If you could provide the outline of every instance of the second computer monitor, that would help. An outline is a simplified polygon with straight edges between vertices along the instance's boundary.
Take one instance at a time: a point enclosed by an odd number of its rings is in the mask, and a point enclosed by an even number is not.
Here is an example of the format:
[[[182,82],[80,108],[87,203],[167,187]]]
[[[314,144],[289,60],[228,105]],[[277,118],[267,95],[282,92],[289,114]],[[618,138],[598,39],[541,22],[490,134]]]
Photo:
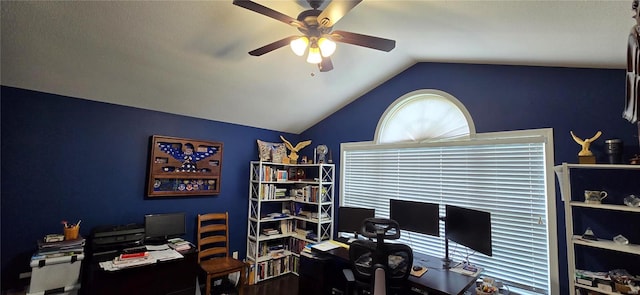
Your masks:
[[[358,234],[362,227],[364,219],[375,217],[375,209],[352,207],[339,207],[338,220],[338,232],[342,232]]]
[[[439,204],[403,200],[391,199],[390,202],[390,219],[397,221],[401,229],[433,236],[439,236],[439,223],[440,219],[439,212]]]
[[[450,205],[446,205],[445,209],[446,213],[445,230],[445,234],[446,238],[457,243],[484,254],[488,256],[492,256],[492,251],[491,216],[490,212],[476,210]]]

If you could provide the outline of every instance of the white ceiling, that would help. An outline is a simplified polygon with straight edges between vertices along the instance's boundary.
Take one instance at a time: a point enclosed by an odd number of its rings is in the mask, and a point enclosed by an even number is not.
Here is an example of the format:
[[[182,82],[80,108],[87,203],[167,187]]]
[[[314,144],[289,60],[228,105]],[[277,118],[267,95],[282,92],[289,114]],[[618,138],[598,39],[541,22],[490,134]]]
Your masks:
[[[258,57],[249,56],[247,52],[282,38],[299,33],[296,29],[283,23],[232,4],[232,0],[213,1],[1,1],[1,81],[4,85],[117,104],[292,133],[301,132],[413,64],[422,61],[609,68],[625,68],[627,38],[634,21],[631,1],[441,1],[365,0],[338,22],[334,29],[397,40],[396,48],[388,53],[352,45],[340,43],[333,57],[334,70],[323,73],[285,47]],[[255,1],[294,18],[309,7],[305,0]]]

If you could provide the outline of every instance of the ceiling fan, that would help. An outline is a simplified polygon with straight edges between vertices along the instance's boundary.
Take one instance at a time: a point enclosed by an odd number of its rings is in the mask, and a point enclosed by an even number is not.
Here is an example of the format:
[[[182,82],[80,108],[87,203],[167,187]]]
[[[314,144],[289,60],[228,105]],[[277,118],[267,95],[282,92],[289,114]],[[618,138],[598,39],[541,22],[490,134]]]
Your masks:
[[[326,72],[334,69],[330,57],[336,49],[335,41],[388,52],[395,48],[395,41],[393,40],[343,31],[332,31],[333,26],[347,13],[363,0],[350,1],[338,0],[329,3],[324,10],[318,10],[325,0],[307,0],[312,9],[303,11],[295,19],[284,14],[250,0],[234,0],[233,4],[253,11],[285,23],[297,28],[304,35],[300,36],[296,35],[287,37],[248,52],[253,56],[260,56],[289,44],[296,55],[301,56],[308,52],[307,62],[313,63],[318,65],[320,72]]]

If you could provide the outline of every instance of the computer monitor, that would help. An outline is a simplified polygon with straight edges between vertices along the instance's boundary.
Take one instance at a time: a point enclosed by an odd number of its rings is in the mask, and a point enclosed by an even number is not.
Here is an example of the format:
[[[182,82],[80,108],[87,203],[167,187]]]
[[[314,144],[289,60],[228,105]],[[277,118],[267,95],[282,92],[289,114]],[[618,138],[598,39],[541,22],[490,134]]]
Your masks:
[[[338,232],[343,232],[352,233],[356,236],[356,238],[362,227],[364,219],[375,217],[375,209],[365,208],[352,207],[340,206],[338,213]]]
[[[445,219],[445,238],[476,251],[484,254],[488,256],[492,256],[491,216],[489,212],[474,210],[451,205],[445,205],[446,214]]]
[[[145,243],[165,243],[169,239],[184,236],[186,232],[185,217],[185,212],[178,212],[176,213],[148,214],[144,216],[145,234]]]
[[[434,236],[439,236],[439,225],[440,221],[439,210],[439,204],[411,201],[392,199],[390,199],[390,219],[395,220],[399,225],[400,229],[424,234]]]

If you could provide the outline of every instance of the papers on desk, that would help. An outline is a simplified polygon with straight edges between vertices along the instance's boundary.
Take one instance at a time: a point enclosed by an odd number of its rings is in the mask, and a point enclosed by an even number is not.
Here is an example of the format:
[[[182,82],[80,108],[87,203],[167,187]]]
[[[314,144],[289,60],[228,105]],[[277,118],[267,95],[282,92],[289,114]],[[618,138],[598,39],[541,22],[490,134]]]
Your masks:
[[[315,244],[310,247],[312,248],[321,251],[326,251],[334,249],[340,247],[340,245],[329,240],[330,241],[326,241]]]
[[[185,257],[174,249],[165,249],[167,250],[153,251],[149,252],[151,257],[156,259],[158,261],[164,261],[182,258]]]
[[[477,277],[483,270],[483,268],[467,264],[460,264],[456,266],[449,269],[451,271],[465,275],[473,277]]]
[[[168,244],[162,244],[158,245],[145,245],[146,249],[149,251],[156,251],[169,249],[169,248]]]
[[[346,244],[339,241],[333,240],[328,241],[330,242],[346,249],[349,249],[349,244]]]
[[[148,252],[148,255],[140,258],[122,260],[119,256],[112,260],[99,263],[100,267],[107,271],[116,271],[122,269],[153,264],[159,261],[164,261],[176,259],[183,258],[183,255],[173,249],[167,248],[167,249]]]

